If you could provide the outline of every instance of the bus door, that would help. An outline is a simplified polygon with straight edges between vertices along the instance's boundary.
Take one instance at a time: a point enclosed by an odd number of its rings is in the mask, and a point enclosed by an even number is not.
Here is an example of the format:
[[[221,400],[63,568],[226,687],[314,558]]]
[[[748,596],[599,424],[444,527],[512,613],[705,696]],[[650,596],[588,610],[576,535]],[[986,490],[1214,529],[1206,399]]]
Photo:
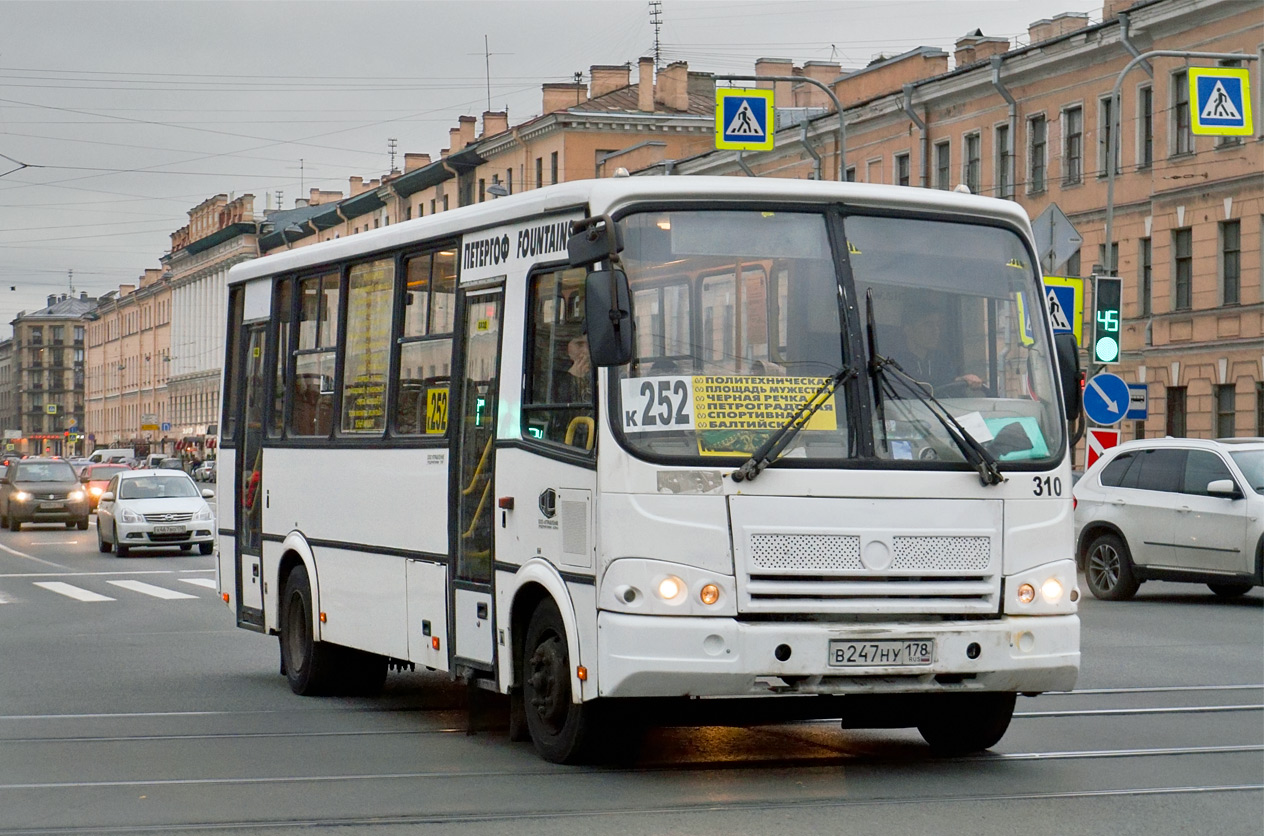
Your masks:
[[[465,299],[465,318],[459,354],[463,358],[457,403],[460,412],[458,428],[454,436],[455,466],[451,468],[454,495],[453,528],[455,562],[452,606],[454,633],[453,653],[458,664],[478,670],[492,671],[494,643],[492,576],[495,509],[495,445],[498,398],[503,301],[503,288],[467,292]]]
[[[265,504],[262,477],[262,443],[264,432],[264,358],[267,322],[247,324],[240,345],[244,354],[238,358],[236,367],[243,370],[244,386],[239,402],[241,411],[237,418],[240,440],[234,477],[237,508],[235,537],[236,549],[235,560],[237,615],[237,625],[262,630],[264,626],[262,580],[262,514]]]

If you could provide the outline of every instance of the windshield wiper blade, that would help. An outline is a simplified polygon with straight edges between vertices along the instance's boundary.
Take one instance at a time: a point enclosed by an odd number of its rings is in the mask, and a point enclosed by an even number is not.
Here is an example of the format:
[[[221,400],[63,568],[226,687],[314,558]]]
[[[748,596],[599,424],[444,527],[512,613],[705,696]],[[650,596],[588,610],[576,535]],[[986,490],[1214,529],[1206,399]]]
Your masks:
[[[768,465],[777,460],[805,425],[843,383],[859,374],[852,366],[843,366],[823,382],[816,392],[797,409],[784,424],[769,437],[731,476],[735,482],[750,481],[757,477]]]
[[[970,434],[938,399],[921,383],[907,373],[895,359],[873,354],[870,364],[870,373],[887,383],[889,395],[899,397],[889,382],[893,380],[901,383],[906,390],[928,407],[928,411],[937,419],[967,461],[978,472],[981,482],[986,487],[1005,482],[1005,476],[1000,472],[998,460]]]

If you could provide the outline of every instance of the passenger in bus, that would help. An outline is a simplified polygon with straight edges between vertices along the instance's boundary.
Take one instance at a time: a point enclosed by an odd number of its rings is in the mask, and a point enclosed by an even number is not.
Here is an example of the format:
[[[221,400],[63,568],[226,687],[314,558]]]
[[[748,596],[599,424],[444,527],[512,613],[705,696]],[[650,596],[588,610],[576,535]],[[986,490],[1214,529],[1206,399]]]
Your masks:
[[[889,349],[879,345],[879,350],[896,360],[907,374],[916,380],[930,385],[933,390],[937,388],[959,394],[983,394],[985,384],[982,378],[975,374],[962,371],[959,360],[960,352],[945,343],[945,314],[941,308],[919,306],[913,316],[906,321],[902,346],[896,345]]]
[[[590,403],[593,399],[593,394],[591,358],[587,336],[581,333],[568,340],[566,350],[570,364],[565,375],[558,380],[558,391],[557,395],[559,403]]]

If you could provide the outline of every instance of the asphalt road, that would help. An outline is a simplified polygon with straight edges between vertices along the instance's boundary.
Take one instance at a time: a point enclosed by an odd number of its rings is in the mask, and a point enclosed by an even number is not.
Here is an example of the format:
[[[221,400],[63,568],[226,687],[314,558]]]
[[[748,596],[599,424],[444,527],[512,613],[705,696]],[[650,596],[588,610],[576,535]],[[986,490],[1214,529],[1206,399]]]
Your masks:
[[[934,760],[914,730],[844,731],[826,722],[741,729],[713,727],[654,730],[632,766],[579,768],[548,765],[526,744],[509,742],[498,705],[491,706],[470,735],[465,691],[432,674],[392,674],[381,698],[304,699],[291,694],[280,675],[276,640],[237,629],[215,592],[212,558],[165,552],[123,559],[97,553],[94,528],[82,533],[49,526],[0,533],[0,835],[72,833],[291,834],[672,834],[821,833],[858,834],[1260,834],[1264,828],[1264,597],[1258,589],[1242,599],[1222,602],[1203,587],[1148,583],[1131,603],[1082,602],[1083,666],[1076,692],[1021,699],[1010,732],[991,753],[969,758]]]

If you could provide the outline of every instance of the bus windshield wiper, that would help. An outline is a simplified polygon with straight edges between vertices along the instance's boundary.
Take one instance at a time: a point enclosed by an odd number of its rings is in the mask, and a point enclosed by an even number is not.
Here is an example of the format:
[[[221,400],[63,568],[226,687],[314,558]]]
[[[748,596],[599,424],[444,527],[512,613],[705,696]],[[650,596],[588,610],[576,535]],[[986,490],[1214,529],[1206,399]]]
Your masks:
[[[859,374],[855,368],[845,365],[824,381],[814,394],[799,406],[783,425],[770,436],[731,476],[735,482],[750,481],[757,477],[768,465],[777,460],[801,430],[842,384]]]
[[[978,472],[981,482],[985,487],[998,484],[1005,481],[997,460],[990,452],[971,436],[949,411],[923,384],[907,374],[897,361],[879,354],[877,345],[873,296],[871,288],[866,294],[868,343],[870,354],[869,370],[875,382],[875,396],[880,418],[883,414],[883,395],[892,398],[900,398],[891,382],[898,382],[907,391],[924,404],[943,427],[968,463]]]

